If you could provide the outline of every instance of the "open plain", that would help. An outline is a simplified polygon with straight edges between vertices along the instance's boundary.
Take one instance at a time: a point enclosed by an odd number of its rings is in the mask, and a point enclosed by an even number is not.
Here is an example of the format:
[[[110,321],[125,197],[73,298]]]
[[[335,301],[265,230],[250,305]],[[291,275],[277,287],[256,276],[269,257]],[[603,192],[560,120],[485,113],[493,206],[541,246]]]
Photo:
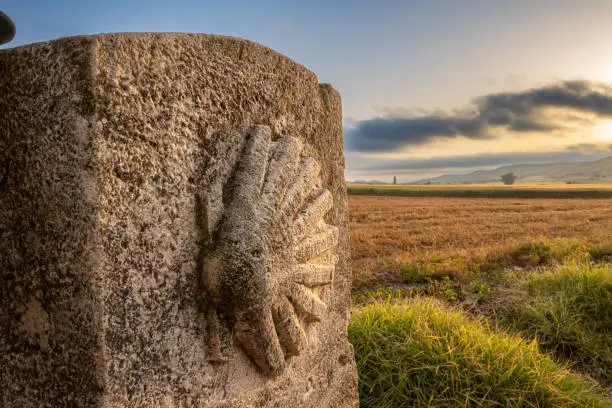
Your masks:
[[[460,406],[557,407],[612,407],[612,256],[612,199],[538,198],[493,198],[484,188],[470,187],[485,198],[458,198],[451,195],[467,190],[456,186],[437,186],[433,192],[444,196],[349,195],[354,307],[349,335],[354,346],[359,375],[360,400],[363,407],[456,407]],[[571,196],[572,188],[547,190]]]
[[[495,260],[502,261],[505,254],[515,250],[522,245],[531,242],[549,242],[554,247],[566,250],[568,246],[605,246],[610,239],[612,228],[612,199],[508,199],[417,197],[397,197],[349,196],[352,260],[356,286],[376,277],[383,279],[394,279],[414,264],[433,263],[452,272],[465,275],[469,266]]]

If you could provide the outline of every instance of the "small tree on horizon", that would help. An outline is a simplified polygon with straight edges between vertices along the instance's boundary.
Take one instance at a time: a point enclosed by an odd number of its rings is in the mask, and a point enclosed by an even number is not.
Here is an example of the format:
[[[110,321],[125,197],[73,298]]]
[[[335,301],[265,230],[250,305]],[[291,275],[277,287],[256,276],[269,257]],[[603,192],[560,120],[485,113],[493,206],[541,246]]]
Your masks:
[[[504,174],[501,177],[501,181],[506,185],[510,185],[514,184],[518,177],[512,172]]]
[[[393,184],[396,185],[397,183],[397,178],[395,175],[393,178]]]

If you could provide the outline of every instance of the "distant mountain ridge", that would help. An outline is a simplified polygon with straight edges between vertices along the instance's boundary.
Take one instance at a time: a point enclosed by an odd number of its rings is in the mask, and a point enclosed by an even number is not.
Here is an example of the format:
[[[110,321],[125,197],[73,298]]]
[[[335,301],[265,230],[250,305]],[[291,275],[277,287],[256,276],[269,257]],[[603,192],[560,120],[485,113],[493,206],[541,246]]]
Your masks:
[[[575,182],[579,183],[594,182],[612,182],[612,156],[594,161],[586,162],[565,162],[524,164],[508,165],[489,170],[478,170],[468,174],[449,174],[431,178],[427,178],[412,182],[409,184],[466,184],[499,182],[503,174],[513,172],[518,178],[517,182]]]
[[[348,180],[347,183],[350,184],[374,185],[385,184],[391,184],[389,183],[384,181],[376,180],[357,180],[351,181],[353,180]]]

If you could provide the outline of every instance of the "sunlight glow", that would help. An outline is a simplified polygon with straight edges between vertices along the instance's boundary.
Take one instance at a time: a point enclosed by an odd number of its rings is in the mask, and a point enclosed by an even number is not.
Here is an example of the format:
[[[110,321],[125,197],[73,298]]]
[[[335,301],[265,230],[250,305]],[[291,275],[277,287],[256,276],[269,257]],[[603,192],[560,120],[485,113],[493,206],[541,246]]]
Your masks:
[[[597,139],[607,141],[612,141],[612,120],[605,120],[595,126],[594,130],[594,134]]]

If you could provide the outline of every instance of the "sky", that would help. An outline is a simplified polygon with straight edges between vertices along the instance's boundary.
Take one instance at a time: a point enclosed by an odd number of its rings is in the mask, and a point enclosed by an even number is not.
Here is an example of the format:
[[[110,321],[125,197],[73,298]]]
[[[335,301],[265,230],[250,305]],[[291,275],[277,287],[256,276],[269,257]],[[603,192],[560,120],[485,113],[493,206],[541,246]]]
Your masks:
[[[409,181],[446,173],[462,173],[516,163],[595,160],[612,154],[612,0],[412,0],[242,1],[228,0],[208,1],[30,0],[3,0],[0,8],[16,22],[17,35],[9,47],[71,35],[139,31],[200,32],[241,37],[269,46],[311,69],[322,82],[331,83],[342,95],[347,180],[392,180]]]

